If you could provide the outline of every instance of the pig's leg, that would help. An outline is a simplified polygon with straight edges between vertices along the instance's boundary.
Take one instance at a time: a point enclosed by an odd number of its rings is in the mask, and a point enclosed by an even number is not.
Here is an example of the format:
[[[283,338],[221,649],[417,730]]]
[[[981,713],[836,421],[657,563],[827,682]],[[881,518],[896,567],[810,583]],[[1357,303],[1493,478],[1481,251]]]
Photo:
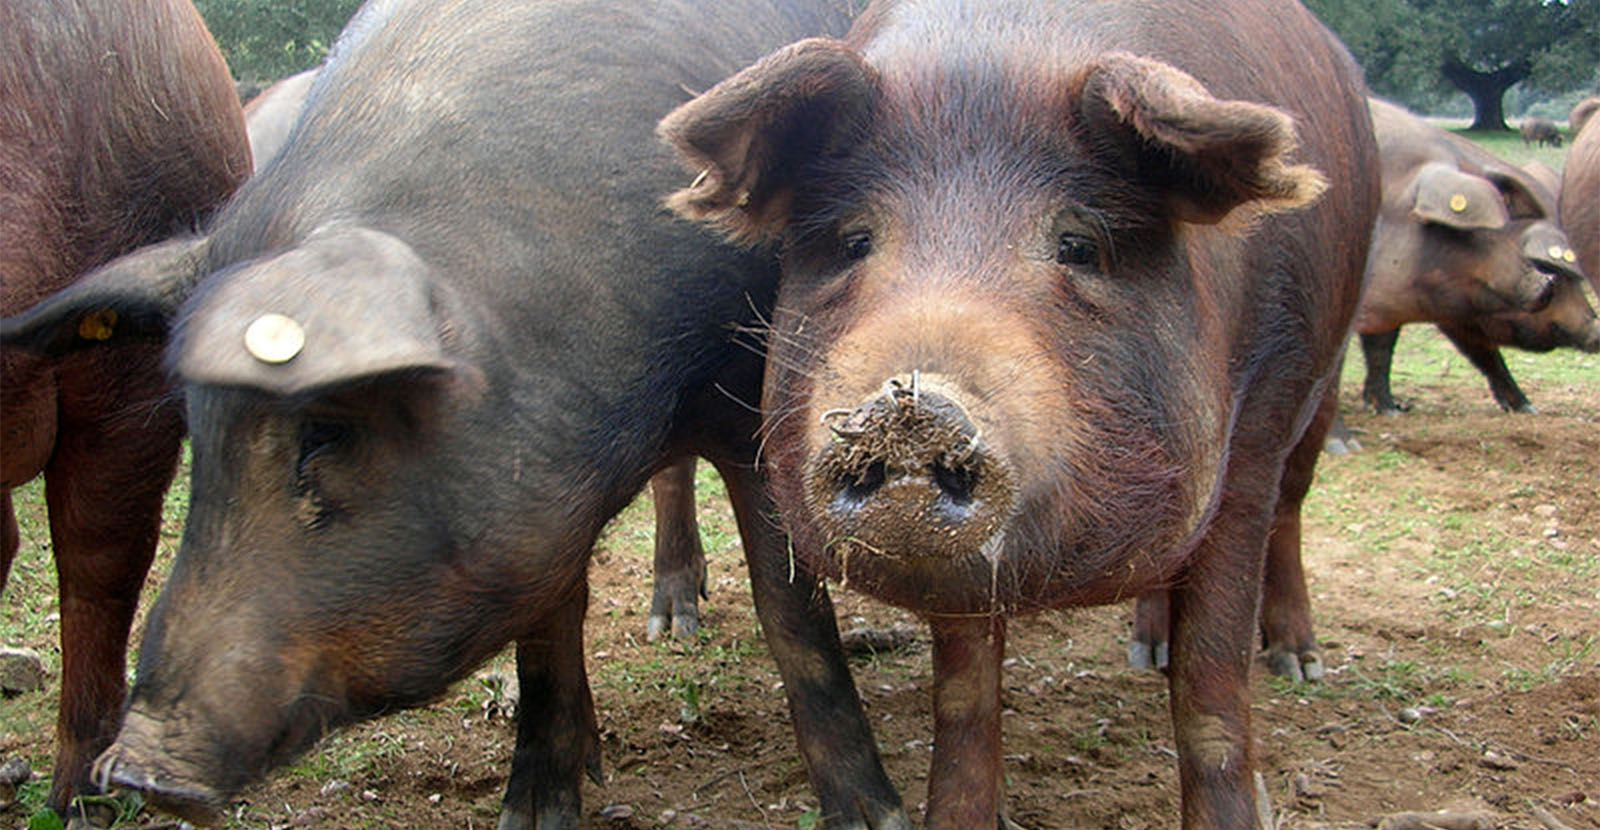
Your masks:
[[[553,611],[535,631],[517,641],[517,669],[520,691],[515,752],[498,825],[499,830],[578,830],[581,818],[580,777],[586,771],[597,784],[600,780],[601,751],[596,720],[583,658],[582,635],[589,588],[584,584],[574,598]]]
[[[829,830],[911,830],[899,796],[883,770],[877,747],[840,646],[833,608],[821,580],[790,549],[787,536],[781,532],[774,507],[766,493],[763,478],[746,462],[717,463],[733,506],[746,553],[755,606],[767,644],[782,676],[799,747]]]
[[[1268,547],[1262,601],[1261,626],[1269,669],[1273,674],[1298,680],[1321,680],[1324,669],[1313,632],[1301,556],[1301,507],[1313,481],[1315,467],[1328,432],[1337,412],[1337,388],[1334,384],[1326,393],[1316,415],[1287,461]]]
[[[1272,456],[1271,450],[1243,450],[1236,453],[1240,468],[1230,475],[1220,512],[1177,587],[1172,590],[1172,644],[1169,674],[1170,700],[1179,759],[1184,830],[1230,830],[1255,826],[1249,675],[1258,627],[1258,603],[1266,546],[1280,474],[1259,461]]]
[[[681,640],[693,640],[699,629],[698,599],[706,595],[706,563],[696,519],[694,481],[695,459],[690,457],[656,473],[650,483],[655,514],[654,588],[647,633],[648,639],[653,642],[669,629],[674,637]]]
[[[14,558],[20,546],[20,533],[9,488],[0,490],[0,593],[3,593]]]
[[[163,407],[141,417],[126,412],[104,425],[80,424],[60,431],[55,452],[45,471],[47,505],[60,597],[62,658],[61,693],[57,731],[58,748],[48,805],[64,815],[73,796],[91,792],[89,766],[117,733],[126,689],[126,648],[141,589],[158,542],[163,498],[175,472],[181,444],[175,409]]]
[[[1166,670],[1169,662],[1170,608],[1169,593],[1163,589],[1142,593],[1136,600],[1133,628],[1128,647],[1128,661],[1132,668],[1150,670]]]
[[[1458,330],[1440,325],[1440,330],[1451,340],[1461,354],[1466,357],[1488,381],[1493,397],[1503,411],[1520,413],[1532,413],[1537,412],[1529,400],[1515,382],[1498,348],[1480,341]]]
[[[934,750],[930,775],[926,825],[929,830],[962,830],[999,826],[1001,766],[1000,676],[1004,650],[1005,619],[1000,616],[976,617],[936,617],[932,619],[934,694]]]
[[[1392,395],[1390,384],[1390,377],[1394,350],[1398,339],[1399,328],[1392,331],[1376,334],[1360,334],[1360,340],[1366,367],[1362,398],[1377,414],[1393,415],[1403,412],[1408,408],[1397,404]]]

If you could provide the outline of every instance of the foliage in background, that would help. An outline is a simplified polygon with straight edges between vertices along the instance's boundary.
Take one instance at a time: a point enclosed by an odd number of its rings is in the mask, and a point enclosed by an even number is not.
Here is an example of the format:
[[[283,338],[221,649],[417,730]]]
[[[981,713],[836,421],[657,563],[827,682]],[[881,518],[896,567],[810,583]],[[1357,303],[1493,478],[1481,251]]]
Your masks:
[[[194,0],[221,49],[235,77],[241,81],[264,84],[317,65],[326,55],[361,0]]]
[[[1420,111],[1437,112],[1452,93],[1462,93],[1471,99],[1475,129],[1505,129],[1503,106],[1506,92],[1515,86],[1519,91],[1516,102],[1522,110],[1551,95],[1574,101],[1585,90],[1600,89],[1596,67],[1600,60],[1600,0],[1306,0],[1306,5],[1342,38],[1364,69],[1373,92]]]

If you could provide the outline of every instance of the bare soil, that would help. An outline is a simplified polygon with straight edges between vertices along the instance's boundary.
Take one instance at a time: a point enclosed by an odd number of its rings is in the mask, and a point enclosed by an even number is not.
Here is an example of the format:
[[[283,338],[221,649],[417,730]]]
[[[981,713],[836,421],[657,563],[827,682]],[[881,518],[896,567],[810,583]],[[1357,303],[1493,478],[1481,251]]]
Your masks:
[[[1356,456],[1324,457],[1307,514],[1305,556],[1329,678],[1318,684],[1290,685],[1257,673],[1253,692],[1258,761],[1280,828],[1356,828],[1401,811],[1450,809],[1487,812],[1496,828],[1552,828],[1536,810],[1569,828],[1600,830],[1600,382],[1539,388],[1539,416],[1503,416],[1476,383],[1409,388],[1417,410],[1396,419],[1363,415],[1348,390],[1344,410],[1366,448]],[[585,785],[585,828],[806,828],[818,825],[813,797],[795,752],[779,678],[760,640],[727,503],[713,488],[702,487],[701,516],[711,560],[705,634],[691,646],[644,643],[649,586],[650,510],[641,502],[619,517],[594,556],[587,641],[605,752],[605,785]],[[1029,830],[1176,827],[1179,800],[1164,677],[1124,667],[1129,608],[1111,607],[1041,615],[1011,623],[1004,689],[1007,805],[1011,819]],[[256,828],[492,828],[511,753],[514,730],[490,681],[474,678],[428,708],[394,715],[333,736],[304,760],[244,795],[229,826]],[[890,774],[919,816],[931,752],[927,636],[913,616],[834,588],[842,629],[916,625],[919,637],[904,649],[860,657],[853,666]],[[50,736],[44,731],[0,747],[0,756],[48,754]],[[166,819],[145,813],[132,826],[173,827]],[[4,826],[27,824],[15,810],[0,814]],[[510,672],[505,656],[485,671]]]

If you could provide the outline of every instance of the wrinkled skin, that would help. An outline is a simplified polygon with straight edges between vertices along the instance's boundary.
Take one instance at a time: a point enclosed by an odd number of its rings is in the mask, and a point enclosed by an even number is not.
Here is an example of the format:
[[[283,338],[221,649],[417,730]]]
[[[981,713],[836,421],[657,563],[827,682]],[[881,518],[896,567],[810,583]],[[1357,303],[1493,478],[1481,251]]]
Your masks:
[[[197,12],[188,1],[21,0],[0,5],[0,53],[7,56],[0,82],[0,314],[17,314],[119,254],[187,229],[221,203],[250,171],[239,107],[226,66]],[[9,491],[43,474],[60,595],[62,690],[49,808],[64,814],[74,794],[89,793],[89,765],[116,732],[125,689],[124,652],[140,589],[157,543],[162,497],[175,471],[183,428],[181,408],[161,370],[158,346],[138,344],[53,358],[0,348],[0,591],[20,543]]]
[[[1395,342],[1403,324],[1434,322],[1485,375],[1498,404],[1507,411],[1531,411],[1530,403],[1514,383],[1496,348],[1507,345],[1538,351],[1567,346],[1590,351],[1600,349],[1600,329],[1578,283],[1584,278],[1562,223],[1558,225],[1555,195],[1533,174],[1500,161],[1472,143],[1433,126],[1391,104],[1373,99],[1370,103],[1382,161],[1383,206],[1374,230],[1368,261],[1368,287],[1355,323],[1367,366],[1362,398],[1377,412],[1394,415],[1404,409],[1391,394],[1389,376]]]
[[[926,826],[942,830],[1001,824],[999,679],[1008,617],[1041,609],[1104,603],[1171,588],[1171,686],[1186,827],[1243,828],[1255,822],[1247,683],[1261,577],[1280,489],[1297,490],[1317,452],[1294,453],[1304,468],[1284,469],[1296,446],[1321,447],[1322,409],[1355,306],[1377,197],[1376,154],[1355,69],[1340,47],[1302,8],[1248,1],[1211,4],[1000,2],[979,5],[932,0],[872,4],[845,40],[812,39],[771,55],[671,114],[658,129],[701,177],[668,201],[679,213],[716,225],[736,241],[781,244],[784,274],[771,332],[763,403],[776,501],[802,552],[822,571],[876,597],[926,614],[933,631],[935,735]]]
[[[172,576],[150,618],[124,728],[95,767],[102,781],[142,791],[151,803],[195,820],[214,820],[233,794],[338,725],[429,700],[513,640],[523,696],[500,830],[579,827],[579,777],[596,769],[600,751],[581,650],[587,554],[599,530],[661,468],[694,455],[709,460],[726,481],[745,545],[757,610],[785,684],[803,756],[830,828],[908,828],[882,766],[842,656],[829,599],[812,570],[793,567],[755,458],[761,358],[740,335],[769,314],[778,276],[772,258],[736,251],[660,210],[659,198],[684,180],[649,131],[661,114],[759,54],[807,34],[842,30],[848,16],[831,2],[751,2],[711,20],[686,1],[642,8],[590,0],[481,4],[399,1],[369,5],[352,23],[317,76],[290,140],[202,235],[142,251],[109,266],[28,316],[0,323],[0,338],[50,352],[76,348],[79,321],[114,307],[118,337],[172,335],[167,358],[184,387],[194,454],[191,509]]]

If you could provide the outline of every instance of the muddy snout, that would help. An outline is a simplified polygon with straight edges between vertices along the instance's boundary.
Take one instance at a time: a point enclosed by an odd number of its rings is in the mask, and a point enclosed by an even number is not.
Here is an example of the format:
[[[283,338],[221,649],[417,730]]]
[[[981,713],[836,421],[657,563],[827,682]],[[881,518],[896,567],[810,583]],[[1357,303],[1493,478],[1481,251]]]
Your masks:
[[[889,379],[877,394],[854,409],[835,409],[822,414],[826,443],[813,457],[805,475],[810,507],[829,535],[829,544],[850,543],[870,554],[900,558],[957,557],[981,553],[997,557],[1002,528],[1012,513],[1016,487],[1010,466],[976,425],[956,393],[935,377],[911,375]]]
[[[163,754],[156,746],[161,730],[154,720],[132,710],[114,744],[96,760],[92,774],[95,784],[107,793],[114,789],[136,790],[153,807],[199,826],[213,826],[221,823],[225,801],[219,792],[202,783],[173,758]]]

